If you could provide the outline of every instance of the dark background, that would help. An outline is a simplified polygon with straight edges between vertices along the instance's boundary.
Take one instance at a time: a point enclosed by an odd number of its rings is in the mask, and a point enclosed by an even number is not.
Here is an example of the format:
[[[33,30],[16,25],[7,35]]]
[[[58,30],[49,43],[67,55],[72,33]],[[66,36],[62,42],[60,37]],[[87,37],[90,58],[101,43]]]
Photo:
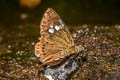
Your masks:
[[[120,24],[120,0],[42,0],[42,1],[39,6],[36,7],[32,9],[24,8],[20,7],[18,0],[0,0],[0,24],[7,25],[12,25],[24,23],[32,23],[39,24],[42,16],[46,9],[49,8],[53,8],[62,18],[65,22],[66,23],[70,25],[88,24],[111,25],[113,25]],[[30,15],[29,16],[26,20],[22,20],[21,21],[20,16],[22,13],[26,13]]]

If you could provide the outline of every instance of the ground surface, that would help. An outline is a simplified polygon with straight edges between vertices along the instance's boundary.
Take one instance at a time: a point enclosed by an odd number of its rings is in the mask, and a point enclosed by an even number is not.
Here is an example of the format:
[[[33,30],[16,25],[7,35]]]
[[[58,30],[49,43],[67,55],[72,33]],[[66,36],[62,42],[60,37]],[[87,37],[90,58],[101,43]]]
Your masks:
[[[83,46],[84,48],[83,52],[77,57],[80,61],[77,62],[81,65],[75,74],[71,76],[71,80],[120,80],[120,27],[119,25],[113,26],[94,26],[88,25],[90,26],[72,26],[70,29],[72,32],[76,42],[79,46],[79,44]],[[12,26],[8,28],[4,27],[4,25],[0,25],[0,80],[35,80],[46,80],[46,78],[42,75],[41,70],[44,70],[44,68],[39,67],[39,63],[40,64],[36,57],[34,55],[34,45],[37,41],[38,43],[39,31],[39,25],[31,24],[22,24],[18,25]]]

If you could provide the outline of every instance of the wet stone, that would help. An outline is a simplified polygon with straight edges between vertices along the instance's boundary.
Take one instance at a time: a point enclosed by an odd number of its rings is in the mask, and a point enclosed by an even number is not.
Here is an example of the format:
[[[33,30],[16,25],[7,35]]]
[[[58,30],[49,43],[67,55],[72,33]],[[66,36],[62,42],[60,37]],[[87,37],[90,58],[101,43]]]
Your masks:
[[[44,72],[44,76],[48,78],[50,80],[66,80],[71,76],[73,76],[71,74],[77,70],[79,66],[78,65],[75,61],[71,59],[72,60],[67,60],[65,63],[58,67],[57,68],[47,67]]]

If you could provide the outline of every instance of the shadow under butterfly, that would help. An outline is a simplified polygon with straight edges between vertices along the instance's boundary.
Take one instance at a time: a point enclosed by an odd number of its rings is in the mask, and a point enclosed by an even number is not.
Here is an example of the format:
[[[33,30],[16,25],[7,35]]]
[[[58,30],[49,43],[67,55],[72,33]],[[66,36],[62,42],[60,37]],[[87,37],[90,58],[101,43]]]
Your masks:
[[[75,70],[78,66],[73,59],[68,60],[63,64],[58,67],[53,69],[52,67],[57,65],[64,61],[66,58],[73,54],[75,54],[83,50],[83,47],[81,45],[77,46],[75,44],[71,34],[69,30],[68,29],[68,28],[61,19],[60,17],[53,9],[49,8],[48,8],[46,12],[45,12],[41,21],[40,27],[40,31],[41,37],[39,38],[40,42],[36,43],[35,48],[35,54],[38,58],[39,57],[40,62],[42,62],[41,66],[46,65],[50,66],[49,68],[48,66],[44,72],[45,76],[51,80],[66,80],[66,78],[62,79],[62,77],[63,77],[69,73],[69,74]],[[66,68],[64,68],[67,64],[71,63],[70,69]],[[57,75],[55,74],[60,73]],[[55,75],[56,77],[52,76]],[[62,73],[63,75],[63,76],[61,75]],[[72,69],[73,68],[75,69]],[[66,72],[67,71],[69,72]]]

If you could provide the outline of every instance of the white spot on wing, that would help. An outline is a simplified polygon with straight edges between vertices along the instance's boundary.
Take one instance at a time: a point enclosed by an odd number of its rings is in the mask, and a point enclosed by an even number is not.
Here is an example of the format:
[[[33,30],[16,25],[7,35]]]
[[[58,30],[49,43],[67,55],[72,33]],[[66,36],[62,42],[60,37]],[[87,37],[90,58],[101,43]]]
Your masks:
[[[61,29],[60,28],[59,26],[55,26],[55,28],[57,31]]]
[[[60,24],[59,27],[61,30],[63,28]]]
[[[50,28],[53,28],[55,26],[51,25]]]
[[[54,29],[49,29],[48,32],[53,33],[54,33]]]
[[[64,24],[62,20],[60,18],[59,20],[60,24],[64,27]]]

